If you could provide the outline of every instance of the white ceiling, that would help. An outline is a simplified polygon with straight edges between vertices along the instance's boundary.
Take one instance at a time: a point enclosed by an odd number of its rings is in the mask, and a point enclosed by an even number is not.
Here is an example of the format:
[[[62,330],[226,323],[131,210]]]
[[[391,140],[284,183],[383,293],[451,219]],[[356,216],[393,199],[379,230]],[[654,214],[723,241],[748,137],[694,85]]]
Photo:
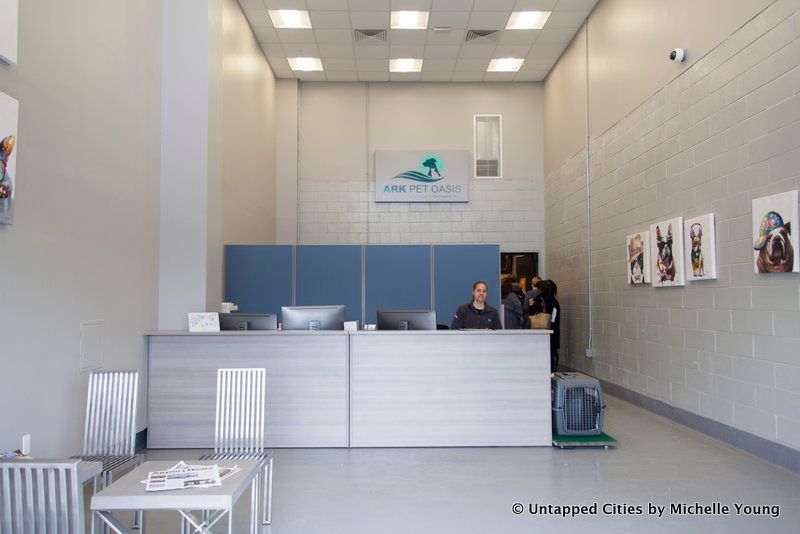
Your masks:
[[[598,0],[238,0],[277,78],[297,78],[308,81],[428,81],[435,82],[540,81],[544,79]],[[308,10],[313,29],[275,29],[268,14],[269,9]],[[431,11],[427,30],[390,30],[390,10]],[[511,11],[553,11],[542,30],[504,30]],[[519,72],[513,73],[486,73],[490,59],[502,57],[526,58]],[[389,58],[423,58],[422,73],[389,73]],[[320,57],[324,72],[297,72],[290,70],[288,57]],[[354,29],[368,30],[387,29],[387,42],[355,42]],[[466,32],[470,30],[500,30],[496,42],[482,40],[465,43]],[[434,32],[433,27],[450,26],[451,31],[443,33]]]

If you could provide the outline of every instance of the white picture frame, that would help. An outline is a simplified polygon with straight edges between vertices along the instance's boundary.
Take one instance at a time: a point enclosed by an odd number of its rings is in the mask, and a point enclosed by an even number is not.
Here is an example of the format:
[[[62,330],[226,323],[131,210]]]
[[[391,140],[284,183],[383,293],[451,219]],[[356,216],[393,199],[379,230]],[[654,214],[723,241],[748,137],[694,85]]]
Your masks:
[[[634,285],[651,283],[650,247],[650,231],[644,231],[626,236],[626,271],[628,284]]]
[[[189,332],[220,332],[219,312],[209,312],[195,313],[189,312],[188,316]]]
[[[651,282],[654,287],[685,286],[683,232],[683,217],[675,217],[650,225],[651,259]]]
[[[16,193],[18,180],[16,163],[18,150],[18,143],[17,134],[18,130],[19,102],[4,93],[0,92],[0,224],[13,224]]]
[[[715,227],[715,216],[712,212],[700,216],[685,220],[684,225],[685,251],[685,275],[687,280],[691,282],[718,279],[717,269]]]
[[[753,259],[755,273],[771,273],[800,272],[800,246],[798,246],[798,189],[785,192],[752,200]]]
[[[17,64],[18,58],[18,22],[19,0],[0,0],[0,60],[9,64]]]

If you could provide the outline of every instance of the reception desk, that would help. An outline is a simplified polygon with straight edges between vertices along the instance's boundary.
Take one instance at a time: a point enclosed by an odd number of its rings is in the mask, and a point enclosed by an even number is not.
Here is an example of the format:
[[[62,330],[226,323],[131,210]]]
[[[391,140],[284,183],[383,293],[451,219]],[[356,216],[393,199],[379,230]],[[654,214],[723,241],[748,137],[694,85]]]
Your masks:
[[[267,376],[266,446],[271,447],[526,446],[551,445],[549,331],[504,331],[252,332],[226,332],[203,334],[160,332],[149,334],[148,448],[212,448],[217,367],[265,367]]]

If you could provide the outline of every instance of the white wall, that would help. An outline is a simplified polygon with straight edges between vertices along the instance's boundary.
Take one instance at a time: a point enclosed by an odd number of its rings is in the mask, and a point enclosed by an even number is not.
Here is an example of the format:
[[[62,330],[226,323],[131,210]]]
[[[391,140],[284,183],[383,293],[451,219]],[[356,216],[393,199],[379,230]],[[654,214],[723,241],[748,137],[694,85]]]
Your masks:
[[[543,159],[543,113],[541,84],[340,83],[301,83],[299,93],[299,243],[500,243],[504,251],[544,251]],[[404,203],[376,204],[373,200],[373,156],[376,149],[465,149],[473,152],[473,114],[503,114],[503,179],[470,181],[470,204],[441,203],[419,204]]]
[[[225,0],[223,7],[223,139],[223,214],[224,244],[274,243],[276,230],[276,157],[275,135],[276,131],[276,96],[274,75],[237,1]]]
[[[120,3],[96,0],[20,2],[19,65],[0,65],[0,90],[20,100],[15,225],[0,227],[0,303],[0,405],[4,406],[0,431],[0,451],[19,448],[21,434],[32,434],[32,453],[40,457],[80,453],[87,375],[79,372],[80,321],[105,320],[104,345],[105,368],[145,369],[143,332],[155,328],[158,226],[160,67],[160,3],[150,0]],[[142,383],[138,430],[146,426]]]
[[[603,0],[589,19],[589,86],[611,85],[606,72],[617,72],[616,87],[650,86],[649,95],[638,103],[634,94],[623,91],[628,99],[612,106],[623,115],[596,121],[610,126],[603,130],[592,128],[590,151],[593,213],[591,236],[587,235],[585,153],[564,157],[547,174],[545,193],[548,276],[557,281],[563,310],[562,359],[565,363],[641,394],[796,449],[800,449],[800,277],[796,274],[753,274],[751,223],[751,199],[800,187],[800,4],[795,0],[779,0],[749,21],[753,3],[719,3],[700,29],[692,22],[673,24],[678,45],[686,32],[717,31],[711,21],[722,20],[732,31],[676,77],[653,86],[649,72],[633,68],[617,71],[599,59],[593,43],[604,51],[620,30],[617,22],[633,15],[638,24],[635,49],[655,51],[666,42],[659,18],[635,10],[660,9],[652,3]],[[625,235],[650,228],[649,224],[675,216],[691,217],[710,212],[716,213],[719,279],[666,289],[628,286],[625,275]],[[593,248],[594,360],[584,358],[588,328],[587,253],[589,240]],[[563,78],[553,76],[567,65],[557,65],[547,82],[546,95],[559,91]],[[547,130],[560,127],[549,119],[560,114],[547,112]],[[546,105],[568,106],[570,102],[547,98]],[[576,152],[562,145],[552,149],[563,155]],[[590,109],[601,109],[604,102],[591,98]],[[738,13],[742,20],[728,20],[727,11]],[[585,78],[570,82],[585,85]]]

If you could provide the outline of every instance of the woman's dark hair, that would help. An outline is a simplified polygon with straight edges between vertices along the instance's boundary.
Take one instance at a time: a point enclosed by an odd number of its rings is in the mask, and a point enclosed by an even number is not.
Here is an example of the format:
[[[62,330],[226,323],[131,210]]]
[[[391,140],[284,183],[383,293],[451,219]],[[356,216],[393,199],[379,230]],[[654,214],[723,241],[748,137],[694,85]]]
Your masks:
[[[550,280],[541,280],[536,287],[541,291],[542,295],[555,295],[555,284]]]
[[[488,285],[485,281],[481,280],[477,280],[473,285],[472,288],[473,292],[477,287],[479,284],[483,284],[486,288],[488,294]]]

